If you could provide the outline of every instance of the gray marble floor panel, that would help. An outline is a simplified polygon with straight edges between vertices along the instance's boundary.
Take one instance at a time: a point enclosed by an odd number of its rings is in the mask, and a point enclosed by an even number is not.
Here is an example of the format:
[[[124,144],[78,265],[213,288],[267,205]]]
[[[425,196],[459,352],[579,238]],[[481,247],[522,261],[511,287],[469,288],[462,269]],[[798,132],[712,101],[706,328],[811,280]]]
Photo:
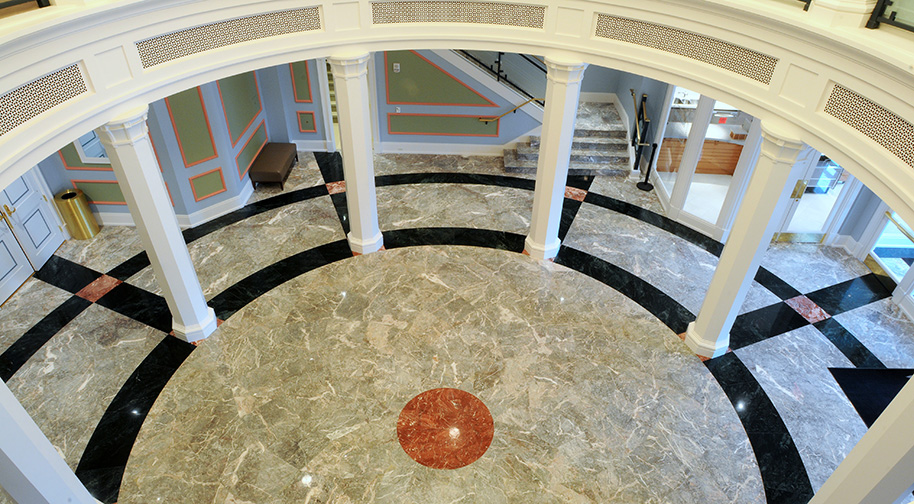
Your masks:
[[[636,184],[637,180],[632,179],[627,176],[611,176],[601,175],[595,177],[590,189],[592,192],[630,203],[641,208],[647,209],[664,216],[664,212],[656,193],[657,189],[647,192],[637,189]]]
[[[205,295],[208,299],[247,276],[277,261],[308,249],[345,238],[338,216],[329,196],[322,196],[269,211],[229,225],[191,243],[188,248]],[[150,266],[128,279],[129,283],[158,294],[162,293],[157,284]]]
[[[796,444],[814,490],[818,490],[867,430],[865,425],[827,368],[832,367],[854,367],[815,327],[807,326],[735,351],[765,391],[779,412]]]
[[[377,192],[378,208],[381,230],[423,227],[463,227],[489,229],[512,232],[524,235],[528,234],[533,202],[533,191],[504,187],[464,184],[411,184],[405,185],[378,187]]]
[[[307,188],[325,183],[318,166],[313,153],[299,151],[299,163],[290,173],[289,177],[284,185],[284,190],[281,189],[279,184],[259,184],[247,203],[251,203],[294,190]]]
[[[375,176],[411,173],[461,173],[499,175],[506,175],[519,178],[534,179],[536,174],[505,173],[503,158],[499,156],[474,156],[407,154],[375,154],[374,159]]]
[[[70,293],[34,278],[30,278],[0,309],[0,353],[10,346],[44,317],[66,301],[72,296]]]
[[[858,339],[878,358],[888,367],[901,368],[914,368],[914,324],[897,305],[892,298],[887,298],[871,304],[837,315],[835,319]]]
[[[862,263],[851,257],[841,249],[834,247],[806,244],[773,243],[762,258],[761,265],[790,284],[804,294],[848,280],[870,273],[869,269]]]
[[[94,429],[109,404],[127,379],[146,356],[166,335],[145,325],[97,305],[92,305],[59,332],[14,375],[7,384],[15,396],[38,425],[71,468],[75,469]]]
[[[127,466],[120,500],[122,504],[157,502],[357,502],[408,503],[493,502],[558,503],[765,502],[757,465],[735,411],[709,372],[668,329],[639,306],[604,285],[562,267],[509,252],[461,247],[412,247],[355,257],[309,272],[267,293],[226,321],[218,333],[200,345],[170,381],[145,422]],[[450,471],[425,468],[412,461],[397,443],[396,424],[400,409],[419,392],[438,387],[460,388],[474,394],[487,405],[495,420],[495,439],[484,457],[464,468]]]
[[[103,226],[98,234],[90,240],[67,240],[54,255],[58,256],[100,272],[104,273],[144,250],[138,234],[135,228],[131,226]]]

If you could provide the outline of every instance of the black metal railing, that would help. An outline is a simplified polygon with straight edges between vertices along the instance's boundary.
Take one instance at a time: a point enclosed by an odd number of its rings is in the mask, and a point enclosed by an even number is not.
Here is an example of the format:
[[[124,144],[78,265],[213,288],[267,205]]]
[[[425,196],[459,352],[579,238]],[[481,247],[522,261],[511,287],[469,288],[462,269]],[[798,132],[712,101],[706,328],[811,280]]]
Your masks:
[[[867,28],[875,29],[882,23],[891,25],[905,29],[909,31],[914,31],[914,10],[908,12],[900,11],[895,7],[895,3],[901,3],[897,0],[878,0],[870,18],[866,25]],[[898,17],[901,13],[901,18]]]
[[[482,68],[487,70],[499,82],[503,82],[531,100],[536,101],[541,107],[544,103],[541,98],[545,93],[547,70],[543,61],[534,56],[513,53],[459,50],[455,52],[472,61]]]
[[[810,7],[812,0],[799,0],[804,3],[804,11],[808,11]]]

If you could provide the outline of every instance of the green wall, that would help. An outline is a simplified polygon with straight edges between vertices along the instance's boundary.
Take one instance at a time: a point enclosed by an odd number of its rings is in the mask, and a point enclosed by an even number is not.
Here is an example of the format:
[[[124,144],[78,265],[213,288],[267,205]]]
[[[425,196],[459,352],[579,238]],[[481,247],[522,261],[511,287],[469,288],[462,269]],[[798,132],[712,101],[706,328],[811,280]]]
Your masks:
[[[88,181],[73,181],[74,186],[84,192],[91,203],[101,202],[114,203],[125,203],[124,196],[116,182]]]
[[[394,134],[458,135],[471,136],[498,136],[498,121],[486,123],[479,120],[479,116],[452,116],[397,114],[388,114],[389,133]]]
[[[217,153],[210,132],[210,127],[199,88],[192,88],[171,96],[165,99],[168,106],[180,148],[183,154],[185,165],[191,166],[215,157]]]
[[[413,51],[391,51],[384,53],[387,72],[387,103],[396,104],[460,105],[495,106],[492,102],[481,96],[459,80],[445,72]],[[395,62],[400,64],[399,73],[393,70]]]
[[[239,176],[243,178],[259,151],[267,143],[267,138],[265,125],[261,123],[252,135],[250,139],[238,154],[236,160]]]
[[[223,180],[221,168],[213,171],[200,175],[190,179],[192,190],[196,200],[200,200],[213,195],[226,191],[226,187]]]
[[[312,102],[310,83],[310,77],[307,62],[303,61],[290,64],[293,85],[294,87],[294,101],[299,102]]]
[[[233,145],[237,144],[247,129],[254,121],[260,113],[262,108],[257,82],[254,72],[248,72],[223,79],[218,81],[221,101],[223,106],[231,140]]]

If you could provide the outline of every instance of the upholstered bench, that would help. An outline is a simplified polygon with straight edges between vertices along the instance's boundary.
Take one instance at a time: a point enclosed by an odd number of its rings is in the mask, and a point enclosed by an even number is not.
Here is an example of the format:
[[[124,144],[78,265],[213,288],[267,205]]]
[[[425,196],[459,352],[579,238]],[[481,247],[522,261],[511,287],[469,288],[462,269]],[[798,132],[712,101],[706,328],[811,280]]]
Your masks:
[[[298,158],[295,144],[289,143],[267,143],[254,161],[249,171],[250,178],[255,188],[258,183],[279,183],[283,191],[285,183],[293,167],[297,164]]]

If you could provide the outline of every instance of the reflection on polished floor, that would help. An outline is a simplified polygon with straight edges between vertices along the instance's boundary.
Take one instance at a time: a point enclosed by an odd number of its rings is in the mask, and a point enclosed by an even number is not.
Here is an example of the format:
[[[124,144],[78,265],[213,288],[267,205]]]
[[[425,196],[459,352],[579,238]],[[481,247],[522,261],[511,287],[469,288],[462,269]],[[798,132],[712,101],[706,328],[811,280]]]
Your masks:
[[[834,248],[778,244],[770,249],[733,330],[732,353],[704,363],[689,352],[678,336],[698,310],[716,265],[720,244],[661,216],[656,196],[638,191],[630,180],[613,177],[571,177],[561,230],[565,245],[554,263],[542,263],[520,254],[532,204],[533,176],[504,174],[498,158],[446,156],[377,156],[378,208],[387,251],[353,258],[344,239],[348,224],[338,156],[303,154],[285,189],[261,187],[245,208],[184,233],[207,299],[224,322],[218,332],[195,347],[168,336],[170,318],[132,228],[105,228],[93,242],[70,242],[2,308],[0,375],[93,494],[105,503],[192,502],[806,502],[864,433],[865,425],[829,372],[829,368],[914,367],[914,325],[895,308],[884,285],[861,264]],[[397,424],[402,408],[419,393],[443,387],[465,390],[483,401],[495,422],[492,443],[478,460],[458,469],[434,469],[415,463],[398,443]]]

